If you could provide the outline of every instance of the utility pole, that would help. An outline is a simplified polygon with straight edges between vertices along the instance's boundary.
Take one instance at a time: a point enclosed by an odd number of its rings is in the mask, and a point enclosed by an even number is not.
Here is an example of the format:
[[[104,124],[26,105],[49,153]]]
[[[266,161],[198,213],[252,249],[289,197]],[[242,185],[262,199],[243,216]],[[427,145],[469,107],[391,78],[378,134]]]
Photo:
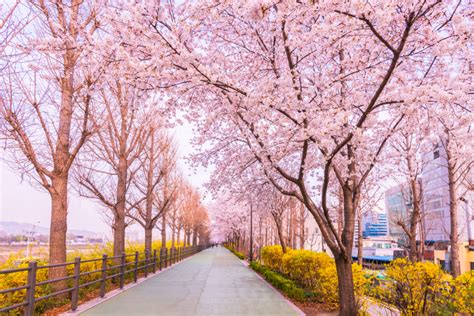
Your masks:
[[[250,246],[249,261],[252,262],[253,260],[253,209],[252,200],[250,200]]]

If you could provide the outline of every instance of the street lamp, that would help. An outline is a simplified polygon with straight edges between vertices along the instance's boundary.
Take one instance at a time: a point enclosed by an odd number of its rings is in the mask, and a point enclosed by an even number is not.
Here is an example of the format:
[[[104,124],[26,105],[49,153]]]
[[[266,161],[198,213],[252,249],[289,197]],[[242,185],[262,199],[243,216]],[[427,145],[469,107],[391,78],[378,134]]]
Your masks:
[[[30,255],[30,237],[33,237],[35,229],[36,224],[38,224],[41,222],[39,221],[34,224],[33,223],[32,230],[28,232],[27,233],[27,244],[26,257],[29,257]]]
[[[252,262],[253,260],[253,209],[252,200],[250,200],[250,248],[249,261]]]

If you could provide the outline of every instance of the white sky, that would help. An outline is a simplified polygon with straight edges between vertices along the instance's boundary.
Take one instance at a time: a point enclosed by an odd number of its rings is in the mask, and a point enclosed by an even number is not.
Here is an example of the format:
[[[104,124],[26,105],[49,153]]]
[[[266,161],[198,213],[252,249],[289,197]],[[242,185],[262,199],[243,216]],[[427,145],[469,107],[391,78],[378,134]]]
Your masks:
[[[12,221],[30,223],[34,224],[40,221],[39,226],[49,227],[50,217],[50,201],[49,194],[31,187],[28,182],[22,182],[20,176],[8,167],[4,162],[0,161],[0,221]],[[104,233],[110,233],[110,229],[104,220],[98,209],[98,205],[93,201],[70,194],[69,201],[68,229],[81,229]],[[183,171],[183,175],[197,188],[203,193],[203,185],[209,178],[209,172],[204,169],[198,169],[196,173],[188,166],[183,158],[193,152],[190,142],[192,135],[192,128],[190,124],[185,124],[174,129],[175,138],[179,146],[181,170]],[[136,231],[141,235],[141,226],[135,225],[129,229]]]

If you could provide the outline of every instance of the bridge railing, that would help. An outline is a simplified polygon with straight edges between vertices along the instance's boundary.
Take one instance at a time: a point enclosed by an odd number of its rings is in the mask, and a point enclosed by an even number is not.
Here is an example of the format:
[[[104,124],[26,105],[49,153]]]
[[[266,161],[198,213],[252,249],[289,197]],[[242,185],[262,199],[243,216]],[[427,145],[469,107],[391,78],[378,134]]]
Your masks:
[[[141,273],[145,278],[150,274],[168,267],[208,247],[201,245],[178,248],[161,248],[158,252],[156,248],[153,252],[144,252],[124,253],[119,256],[109,256],[105,254],[100,258],[83,260],[79,257],[75,257],[74,261],[57,264],[39,265],[37,261],[29,261],[28,267],[3,270],[0,270],[0,277],[7,278],[12,275],[21,273],[25,275],[23,285],[4,289],[0,287],[0,298],[5,298],[24,294],[21,302],[9,305],[0,303],[0,314],[7,313],[22,314],[29,316],[35,314],[35,303],[44,300],[60,296],[69,300],[71,310],[77,310],[80,290],[94,285],[99,287],[99,296],[104,297],[106,293],[107,283],[112,281],[122,290],[127,279],[136,283]],[[64,267],[73,272],[62,278],[48,279],[38,282],[37,277],[40,270],[58,267]],[[38,293],[38,288],[59,282],[65,282],[66,286],[60,290],[41,295],[44,291]],[[92,270],[84,271],[80,268],[89,264],[100,267]]]

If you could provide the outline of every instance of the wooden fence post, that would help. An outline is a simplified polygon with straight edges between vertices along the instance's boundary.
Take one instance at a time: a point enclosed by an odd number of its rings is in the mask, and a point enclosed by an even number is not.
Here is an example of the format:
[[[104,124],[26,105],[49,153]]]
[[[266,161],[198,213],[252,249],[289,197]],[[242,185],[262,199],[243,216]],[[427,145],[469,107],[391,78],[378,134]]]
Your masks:
[[[157,251],[158,250],[154,249],[153,256],[153,273],[156,273],[157,256]]]
[[[32,316],[34,313],[34,306],[36,281],[37,263],[36,261],[31,261],[29,263],[27,279],[27,285],[28,287],[26,293],[26,300],[28,303],[25,307],[24,311],[24,315],[27,316]]]
[[[144,273],[145,279],[148,275],[148,271],[149,257],[149,251],[145,251],[145,258]]]
[[[126,260],[126,254],[124,253],[122,253],[120,269],[120,289],[123,289],[124,285],[124,276]]]
[[[80,274],[80,270],[81,258],[76,256],[74,264],[74,269],[73,288],[71,298],[71,308],[74,312],[77,308],[79,292]]]
[[[100,293],[100,297],[104,298],[106,289],[107,271],[107,254],[103,254],[102,261],[101,278]]]
[[[137,250],[135,253],[135,258],[134,275],[134,280],[135,284],[137,282],[138,272],[138,261],[139,253]]]

